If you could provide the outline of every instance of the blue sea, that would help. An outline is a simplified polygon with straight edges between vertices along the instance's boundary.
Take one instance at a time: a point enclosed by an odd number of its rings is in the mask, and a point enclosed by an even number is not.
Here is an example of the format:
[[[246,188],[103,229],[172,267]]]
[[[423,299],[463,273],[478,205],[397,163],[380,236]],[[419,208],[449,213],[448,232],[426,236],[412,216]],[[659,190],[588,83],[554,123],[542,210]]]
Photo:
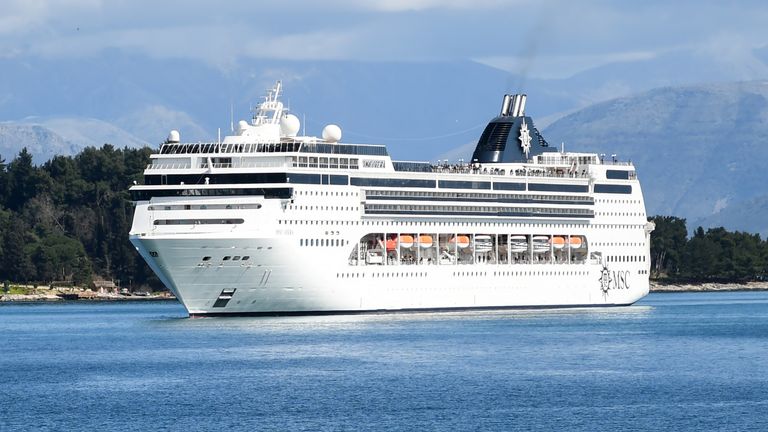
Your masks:
[[[175,302],[25,304],[0,305],[0,431],[52,430],[121,431],[181,430],[235,431],[239,430],[324,431],[346,430],[459,431],[561,430],[578,431],[620,430],[731,431],[768,431],[768,292],[651,294],[631,308],[384,314],[338,316],[187,319],[184,309]]]

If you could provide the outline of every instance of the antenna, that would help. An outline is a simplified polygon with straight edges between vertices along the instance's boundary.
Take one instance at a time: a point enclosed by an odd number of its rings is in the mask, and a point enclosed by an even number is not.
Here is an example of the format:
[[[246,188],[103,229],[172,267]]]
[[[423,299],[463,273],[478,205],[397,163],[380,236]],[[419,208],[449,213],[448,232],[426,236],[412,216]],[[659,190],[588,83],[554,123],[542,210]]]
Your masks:
[[[306,116],[304,112],[302,115],[302,136],[306,136]]]
[[[234,120],[233,107],[233,103],[231,100],[230,105],[230,125],[231,133],[234,133]]]

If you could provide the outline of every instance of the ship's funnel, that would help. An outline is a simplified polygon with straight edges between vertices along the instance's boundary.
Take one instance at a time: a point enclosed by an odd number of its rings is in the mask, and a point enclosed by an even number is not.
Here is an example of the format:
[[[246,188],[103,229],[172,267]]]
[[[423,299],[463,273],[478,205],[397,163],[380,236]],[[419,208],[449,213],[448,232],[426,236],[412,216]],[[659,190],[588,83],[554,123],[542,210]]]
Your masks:
[[[520,105],[521,101],[521,95],[515,94],[513,97],[513,108],[511,114],[512,117],[517,117],[519,114]]]
[[[511,102],[511,95],[507,94],[504,95],[504,96],[500,114],[500,116],[506,116],[509,114],[509,110]]]
[[[524,116],[526,100],[527,99],[527,95],[523,94],[521,95],[520,96],[520,104],[519,109],[517,113],[517,116]]]

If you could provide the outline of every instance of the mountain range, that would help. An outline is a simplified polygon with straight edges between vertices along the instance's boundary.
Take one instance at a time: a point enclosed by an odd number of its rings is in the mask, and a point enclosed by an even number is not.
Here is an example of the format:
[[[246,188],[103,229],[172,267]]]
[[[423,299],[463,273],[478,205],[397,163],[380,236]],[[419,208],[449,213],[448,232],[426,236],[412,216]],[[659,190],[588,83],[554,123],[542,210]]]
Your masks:
[[[301,119],[307,135],[319,135],[324,124],[335,123],[342,127],[345,142],[385,143],[396,160],[468,159],[486,122],[498,113],[502,94],[525,91],[529,96],[526,111],[553,146],[564,142],[567,150],[597,152],[635,161],[644,189],[649,213],[687,217],[689,225],[718,226],[768,234],[762,215],[768,214],[768,197],[763,193],[761,163],[768,155],[761,142],[768,126],[766,81],[738,81],[768,76],[768,48],[755,51],[756,64],[739,70],[706,53],[678,51],[640,61],[612,63],[561,79],[538,79],[514,74],[474,61],[419,62],[383,62],[251,60],[222,68],[191,60],[153,58],[111,49],[85,59],[0,57],[0,155],[7,161],[26,145],[40,164],[55,154],[74,154],[84,147],[108,142],[119,147],[157,146],[173,128],[181,131],[183,141],[214,140],[220,130],[225,135],[233,122],[249,117],[249,110],[278,78],[283,80],[287,105]]]

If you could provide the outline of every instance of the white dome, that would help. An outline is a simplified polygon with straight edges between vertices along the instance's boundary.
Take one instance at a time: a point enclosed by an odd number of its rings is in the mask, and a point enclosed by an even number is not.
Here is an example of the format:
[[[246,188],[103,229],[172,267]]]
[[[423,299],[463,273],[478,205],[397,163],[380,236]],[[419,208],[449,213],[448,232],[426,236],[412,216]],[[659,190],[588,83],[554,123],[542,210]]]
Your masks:
[[[168,136],[167,141],[167,142],[172,143],[179,143],[180,141],[180,135],[179,131],[175,130],[171,130]]]
[[[281,118],[280,123],[280,127],[281,135],[289,137],[295,137],[298,133],[300,129],[300,123],[299,118],[292,114],[287,114]]]
[[[322,132],[322,139],[325,141],[334,143],[340,141],[342,136],[342,132],[340,127],[334,124],[330,124],[325,126]]]
[[[249,126],[247,121],[243,120],[240,120],[238,123],[238,131],[241,135],[245,130],[247,130]]]

